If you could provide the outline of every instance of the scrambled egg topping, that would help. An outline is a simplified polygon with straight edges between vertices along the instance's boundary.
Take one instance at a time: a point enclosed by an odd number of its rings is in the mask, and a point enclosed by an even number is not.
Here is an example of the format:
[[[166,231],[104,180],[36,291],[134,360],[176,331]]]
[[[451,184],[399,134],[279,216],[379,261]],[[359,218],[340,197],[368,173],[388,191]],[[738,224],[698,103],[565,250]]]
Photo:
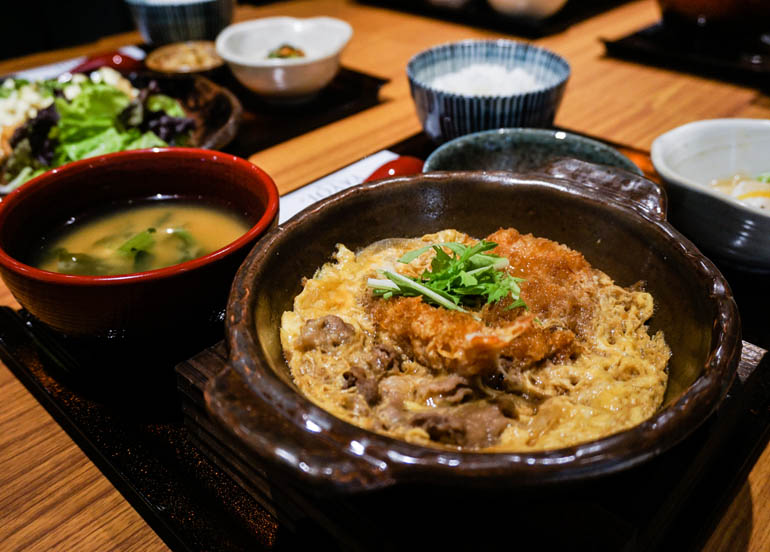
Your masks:
[[[508,273],[526,279],[521,284],[521,297],[528,307],[508,309],[505,301],[485,306],[472,313],[462,313],[427,304],[419,297],[377,298],[367,286],[367,280],[387,270],[414,277],[430,266],[430,254],[408,265],[396,262],[403,254],[432,243],[476,243],[471,237],[451,229],[414,239],[393,239],[375,243],[356,254],[340,244],[331,262],[321,266],[294,301],[294,310],[283,313],[280,339],[296,386],[313,402],[343,420],[375,432],[421,445],[487,452],[547,450],[601,438],[644,422],[661,406],[667,383],[667,363],[671,353],[661,333],[650,336],[645,324],[654,312],[653,298],[639,287],[620,288],[604,273],[591,267],[581,254],[555,242],[505,228],[485,238],[499,245],[491,252],[509,259]]]

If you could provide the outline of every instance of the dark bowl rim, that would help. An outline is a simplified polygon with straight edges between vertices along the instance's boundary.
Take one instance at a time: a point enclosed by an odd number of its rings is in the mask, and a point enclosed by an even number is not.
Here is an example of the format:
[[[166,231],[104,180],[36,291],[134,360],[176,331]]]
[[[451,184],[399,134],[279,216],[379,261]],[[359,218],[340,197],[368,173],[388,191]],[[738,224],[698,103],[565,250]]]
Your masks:
[[[312,420],[320,420],[319,427],[337,429],[341,437],[334,439],[343,455],[365,457],[376,467],[380,461],[386,463],[392,478],[374,485],[364,483],[361,488],[346,484],[336,485],[337,491],[352,492],[439,476],[444,479],[457,482],[469,477],[498,481],[502,477],[522,487],[551,484],[606,475],[636,465],[669,449],[691,434],[712,414],[726,394],[736,374],[742,343],[738,310],[729,287],[716,266],[668,222],[645,215],[615,200],[604,198],[597,191],[583,188],[564,179],[542,175],[518,175],[505,171],[447,171],[384,179],[346,189],[316,203],[267,233],[242,265],[234,281],[228,306],[226,337],[230,354],[228,362],[260,399],[273,406],[277,416],[290,420],[295,426],[304,427]],[[276,375],[269,366],[260,366],[259,354],[260,346],[254,322],[254,300],[239,301],[235,293],[239,286],[254,284],[244,281],[250,269],[266,260],[283,235],[301,226],[317,212],[346,201],[349,196],[374,190],[453,178],[495,178],[548,187],[583,198],[594,204],[611,206],[634,218],[637,224],[649,225],[666,238],[683,258],[692,261],[691,272],[709,283],[708,300],[715,302],[716,317],[712,329],[712,341],[701,375],[673,401],[642,423],[609,436],[568,447],[535,452],[464,452],[417,445],[368,431],[343,420],[319,407]],[[250,363],[261,370],[258,379],[265,387],[254,387],[244,363]],[[294,466],[293,472],[311,483],[320,483],[321,477]],[[364,449],[363,454],[343,445],[357,441]],[[243,325],[252,342],[242,346],[240,342],[244,337]],[[622,448],[622,452],[608,458],[607,452],[617,452]],[[632,446],[621,448],[628,441]]]
[[[186,149],[197,149],[220,150],[232,142],[238,131],[244,111],[241,101],[230,89],[215,82],[207,76],[225,64],[206,70],[183,72],[171,72],[155,70],[148,67],[144,69],[128,71],[125,76],[134,86],[136,80],[141,78],[152,79],[163,79],[167,81],[189,81],[195,84],[201,84],[215,91],[217,95],[225,98],[230,108],[230,112],[226,121],[217,127],[212,129],[210,136],[198,144],[189,145]],[[184,150],[184,146],[165,146],[160,149],[176,148]],[[140,151],[138,150],[126,150],[130,151]]]
[[[25,278],[45,283],[72,286],[111,286],[152,281],[170,278],[206,266],[230,255],[249,244],[268,229],[278,213],[279,195],[273,179],[262,169],[250,162],[234,155],[201,148],[165,147],[156,147],[147,149],[131,150],[112,153],[72,162],[50,170],[29,181],[3,198],[0,204],[0,234],[6,214],[25,200],[26,196],[40,190],[61,177],[107,167],[115,160],[145,159],[154,156],[170,159],[200,160],[218,162],[237,168],[241,172],[254,174],[267,195],[267,202],[264,213],[248,231],[235,240],[215,251],[204,256],[167,267],[129,274],[102,276],[87,276],[63,274],[39,269],[18,260],[9,254],[0,245],[0,266]]]
[[[570,78],[572,70],[570,64],[564,57],[549,49],[527,42],[503,38],[496,39],[466,39],[438,44],[417,53],[408,60],[406,67],[407,76],[410,83],[423,89],[450,98],[462,98],[468,100],[491,100],[504,98],[527,97],[551,92],[563,87]],[[549,83],[530,91],[510,94],[462,94],[448,91],[434,87],[415,76],[414,65],[417,61],[437,51],[468,44],[479,44],[484,43],[500,46],[508,45],[517,48],[524,48],[542,52],[559,64],[564,72],[563,76],[557,73],[557,78],[553,83]]]
[[[639,176],[645,176],[640,168],[627,157],[610,145],[602,141],[566,130],[551,128],[519,127],[502,127],[502,128],[482,130],[459,136],[445,142],[432,151],[424,161],[423,172],[440,171],[447,169],[428,169],[431,159],[435,158],[440,151],[447,149],[453,145],[456,146],[468,140],[482,136],[505,135],[524,135],[552,136],[558,133],[564,133],[567,140],[575,140],[589,144],[605,151],[609,151],[613,154],[620,157],[626,162],[623,167],[617,167],[633,172]]]

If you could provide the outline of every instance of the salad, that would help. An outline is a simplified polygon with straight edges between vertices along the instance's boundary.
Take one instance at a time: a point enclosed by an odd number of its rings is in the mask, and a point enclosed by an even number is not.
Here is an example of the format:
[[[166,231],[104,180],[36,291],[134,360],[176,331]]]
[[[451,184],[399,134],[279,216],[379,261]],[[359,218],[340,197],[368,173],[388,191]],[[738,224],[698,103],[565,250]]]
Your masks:
[[[170,145],[188,145],[195,126],[194,120],[188,117],[182,106],[176,99],[160,93],[156,83],[152,80],[145,89],[138,89],[114,69],[104,67],[90,74],[66,74],[59,78],[32,82],[21,79],[8,78],[0,86],[0,193],[5,194],[44,172],[69,162],[118,151]]]

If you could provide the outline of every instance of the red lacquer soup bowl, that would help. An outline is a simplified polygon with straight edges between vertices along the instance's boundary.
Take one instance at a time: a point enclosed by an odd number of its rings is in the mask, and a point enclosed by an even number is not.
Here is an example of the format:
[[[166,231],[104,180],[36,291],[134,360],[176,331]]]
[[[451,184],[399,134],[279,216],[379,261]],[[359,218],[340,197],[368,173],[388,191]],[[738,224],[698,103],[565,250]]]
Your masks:
[[[72,163],[45,173],[5,197],[0,207],[0,275],[18,302],[35,317],[50,327],[67,335],[101,337],[138,336],[193,327],[217,316],[222,311],[236,270],[259,237],[277,221],[278,193],[273,180],[263,170],[243,159],[216,151],[188,148],[155,148],[104,155]],[[99,276],[63,274],[39,269],[29,264],[41,241],[71,220],[98,210],[155,198],[200,203],[232,212],[245,222],[245,233],[219,249],[203,256],[168,267],[121,275]]]

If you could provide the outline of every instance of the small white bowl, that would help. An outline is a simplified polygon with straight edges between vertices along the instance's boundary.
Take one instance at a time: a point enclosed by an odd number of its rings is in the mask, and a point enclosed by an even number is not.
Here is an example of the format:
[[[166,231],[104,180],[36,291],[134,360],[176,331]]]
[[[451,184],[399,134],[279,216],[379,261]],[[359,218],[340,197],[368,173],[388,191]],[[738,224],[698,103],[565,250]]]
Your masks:
[[[770,120],[754,119],[715,119],[693,122],[676,128],[658,137],[652,144],[651,155],[654,167],[667,184],[669,200],[669,220],[708,254],[738,268],[758,272],[770,272],[770,211],[747,205],[713,188],[710,184],[713,180],[728,178],[738,173],[756,175],[770,171]]]
[[[339,70],[340,55],[352,36],[352,28],[347,22],[331,17],[296,18],[292,17],[270,17],[246,21],[228,26],[216,38],[217,53],[226,61],[237,79],[250,90],[271,100],[303,100],[311,96],[329,84]],[[306,56],[297,58],[268,58],[268,53],[285,43],[302,50]]]
[[[508,16],[538,19],[543,19],[555,14],[566,4],[567,0],[488,0],[488,2],[495,11]]]

